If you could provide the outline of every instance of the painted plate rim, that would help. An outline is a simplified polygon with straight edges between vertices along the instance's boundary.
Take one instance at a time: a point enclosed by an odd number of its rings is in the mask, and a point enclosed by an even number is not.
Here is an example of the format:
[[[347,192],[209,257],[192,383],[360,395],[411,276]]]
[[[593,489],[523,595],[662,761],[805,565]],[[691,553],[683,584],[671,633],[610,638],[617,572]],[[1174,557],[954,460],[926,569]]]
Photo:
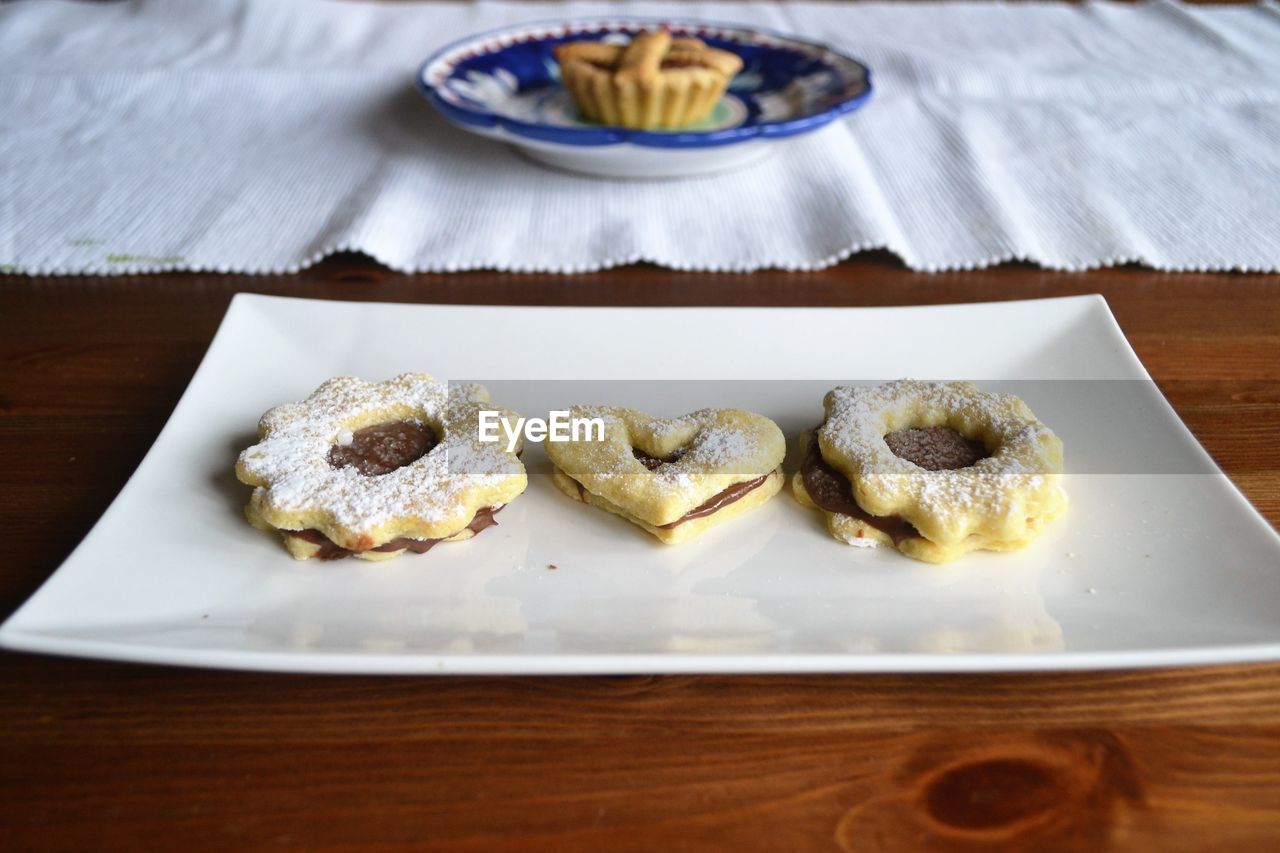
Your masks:
[[[628,144],[661,149],[703,148],[738,143],[754,139],[784,138],[817,129],[862,106],[873,94],[872,70],[865,63],[824,43],[748,25],[688,18],[667,18],[648,16],[589,16],[567,19],[532,21],[474,33],[443,46],[420,64],[415,79],[416,88],[444,117],[459,126],[480,131],[502,129],[519,138],[577,147],[597,147]],[[498,39],[505,34],[545,28],[582,28],[585,33],[595,29],[619,29],[636,26],[669,26],[684,30],[730,30],[754,37],[782,40],[827,53],[861,69],[865,85],[859,93],[844,99],[819,112],[776,121],[762,121],[751,125],[703,131],[658,132],[606,126],[568,127],[520,120],[495,113],[491,110],[467,108],[450,102],[438,92],[440,84],[446,77],[431,73],[432,69],[469,44],[483,40]]]

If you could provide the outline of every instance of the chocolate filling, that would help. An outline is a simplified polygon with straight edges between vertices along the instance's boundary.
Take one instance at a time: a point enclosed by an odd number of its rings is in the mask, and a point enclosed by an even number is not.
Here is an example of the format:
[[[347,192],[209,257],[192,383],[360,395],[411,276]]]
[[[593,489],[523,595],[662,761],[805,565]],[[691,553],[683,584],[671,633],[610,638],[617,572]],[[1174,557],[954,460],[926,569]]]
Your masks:
[[[710,515],[737,501],[756,488],[763,484],[769,475],[765,474],[752,480],[736,483],[721,491],[673,522],[657,526],[662,529],[671,529],[687,521]]]
[[[673,463],[679,460],[683,456],[684,450],[678,450],[664,458],[655,457],[638,448],[633,447],[632,451],[634,458],[641,462],[644,467],[650,471],[655,471],[663,465]]]
[[[335,445],[328,451],[327,462],[335,469],[354,467],[364,476],[380,476],[405,466],[422,457],[438,444],[438,439],[431,427],[412,421],[398,421],[367,427],[354,432],[350,443]]]
[[[906,539],[920,536],[912,524],[897,516],[874,516],[862,509],[854,499],[850,481],[822,458],[818,438],[818,428],[812,434],[807,455],[802,464],[801,473],[805,489],[814,504],[826,511],[855,518],[888,535],[896,546]]]
[[[687,521],[710,515],[737,501],[766,481],[769,473],[754,479],[733,484],[710,498],[671,523],[656,526],[661,529],[671,529]],[[632,450],[636,457],[641,460],[649,470],[654,470],[665,460],[659,460],[638,450]],[[579,496],[585,503],[585,497],[588,492],[580,482],[573,480],[579,491]],[[651,467],[641,456],[658,463]],[[666,462],[675,461],[669,458]]]
[[[320,547],[314,556],[322,560],[333,560],[345,558],[357,552],[339,546],[318,530],[308,529],[304,530],[280,530],[283,534],[306,541]],[[388,552],[407,549],[420,554],[426,552],[443,539],[417,539],[400,537],[370,549],[377,552]],[[477,534],[489,527],[498,525],[493,515],[503,507],[486,507],[478,510],[466,528]]]
[[[818,436],[820,426],[812,432],[807,455],[801,469],[804,486],[812,501],[823,510],[856,518],[888,535],[896,546],[906,539],[921,536],[915,527],[899,516],[873,516],[856,503],[850,481],[822,458]],[[968,439],[950,427],[902,428],[887,434],[883,439],[894,454],[924,469],[933,471],[964,468],[989,455],[981,442]]]
[[[884,435],[884,442],[895,455],[929,471],[950,470],[968,467],[989,455],[982,442],[969,439],[950,427],[939,426],[924,428],[903,428]]]

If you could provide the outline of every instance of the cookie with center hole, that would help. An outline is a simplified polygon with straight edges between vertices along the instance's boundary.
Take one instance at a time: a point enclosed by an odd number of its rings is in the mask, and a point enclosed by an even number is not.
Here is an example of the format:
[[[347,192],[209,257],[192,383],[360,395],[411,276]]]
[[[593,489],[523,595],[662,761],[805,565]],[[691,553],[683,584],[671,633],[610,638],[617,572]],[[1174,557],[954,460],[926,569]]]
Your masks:
[[[424,373],[407,373],[380,383],[344,376],[326,381],[303,401],[274,407],[260,418],[258,442],[241,453],[235,467],[238,480],[254,488],[245,514],[253,526],[278,533],[294,558],[386,560],[409,551],[421,554],[440,542],[470,539],[496,522],[493,516],[527,488],[527,476],[516,446],[480,442],[478,425],[481,410],[497,412],[499,417],[516,418],[515,414],[489,403],[484,386],[446,383]]]
[[[889,545],[918,560],[942,564],[974,550],[1012,551],[1027,546],[1066,510],[1067,498],[1063,483],[1063,443],[1016,395],[983,391],[971,382],[933,382],[901,380],[874,386],[840,386],[829,392],[824,399],[825,418],[820,426],[800,437],[801,470],[792,477],[792,493],[802,505],[822,511],[831,535],[849,544],[863,546]]]
[[[658,418],[627,407],[575,406],[570,409],[570,418],[599,419],[605,424],[602,438],[588,430],[572,441],[548,442],[545,449],[554,466],[553,481],[569,497],[623,517],[669,545],[684,542],[715,526],[757,509],[779,491],[783,482],[781,465],[785,452],[785,438],[774,422],[760,415],[736,409],[704,409],[672,419]]]

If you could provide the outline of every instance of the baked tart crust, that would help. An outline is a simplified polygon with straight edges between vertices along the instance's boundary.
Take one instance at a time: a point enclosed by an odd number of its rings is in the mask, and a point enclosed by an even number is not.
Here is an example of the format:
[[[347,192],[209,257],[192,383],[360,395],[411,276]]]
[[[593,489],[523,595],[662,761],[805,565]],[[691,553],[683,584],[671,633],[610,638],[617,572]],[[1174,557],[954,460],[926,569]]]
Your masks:
[[[596,41],[570,41],[552,48],[560,67],[562,81],[584,116],[595,123],[638,129],[676,129],[704,119],[725,92],[732,77],[742,69],[742,61],[736,54],[712,48],[697,38],[674,38],[667,30],[636,34],[628,45],[619,45]]]

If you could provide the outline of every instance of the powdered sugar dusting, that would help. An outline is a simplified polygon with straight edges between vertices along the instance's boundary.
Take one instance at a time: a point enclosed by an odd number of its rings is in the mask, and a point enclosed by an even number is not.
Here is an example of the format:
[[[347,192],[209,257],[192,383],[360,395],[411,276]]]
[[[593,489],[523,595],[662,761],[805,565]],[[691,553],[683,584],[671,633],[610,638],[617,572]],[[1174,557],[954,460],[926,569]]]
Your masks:
[[[692,475],[697,473],[718,475],[728,481],[757,476],[770,470],[767,463],[762,467],[760,458],[761,440],[743,429],[715,426],[698,431],[677,463],[663,466],[655,472],[659,479],[676,491],[691,494],[697,483]],[[668,423],[678,423],[681,431],[687,429],[690,421],[697,425],[711,410],[701,410]]]
[[[718,426],[706,429],[698,434],[690,451],[691,455],[713,466],[734,466],[751,461],[759,446],[759,442],[752,439],[747,433],[740,429],[732,429]]]
[[[876,539],[869,536],[839,535],[839,539],[849,545],[859,548],[873,549],[879,547],[881,543]]]

